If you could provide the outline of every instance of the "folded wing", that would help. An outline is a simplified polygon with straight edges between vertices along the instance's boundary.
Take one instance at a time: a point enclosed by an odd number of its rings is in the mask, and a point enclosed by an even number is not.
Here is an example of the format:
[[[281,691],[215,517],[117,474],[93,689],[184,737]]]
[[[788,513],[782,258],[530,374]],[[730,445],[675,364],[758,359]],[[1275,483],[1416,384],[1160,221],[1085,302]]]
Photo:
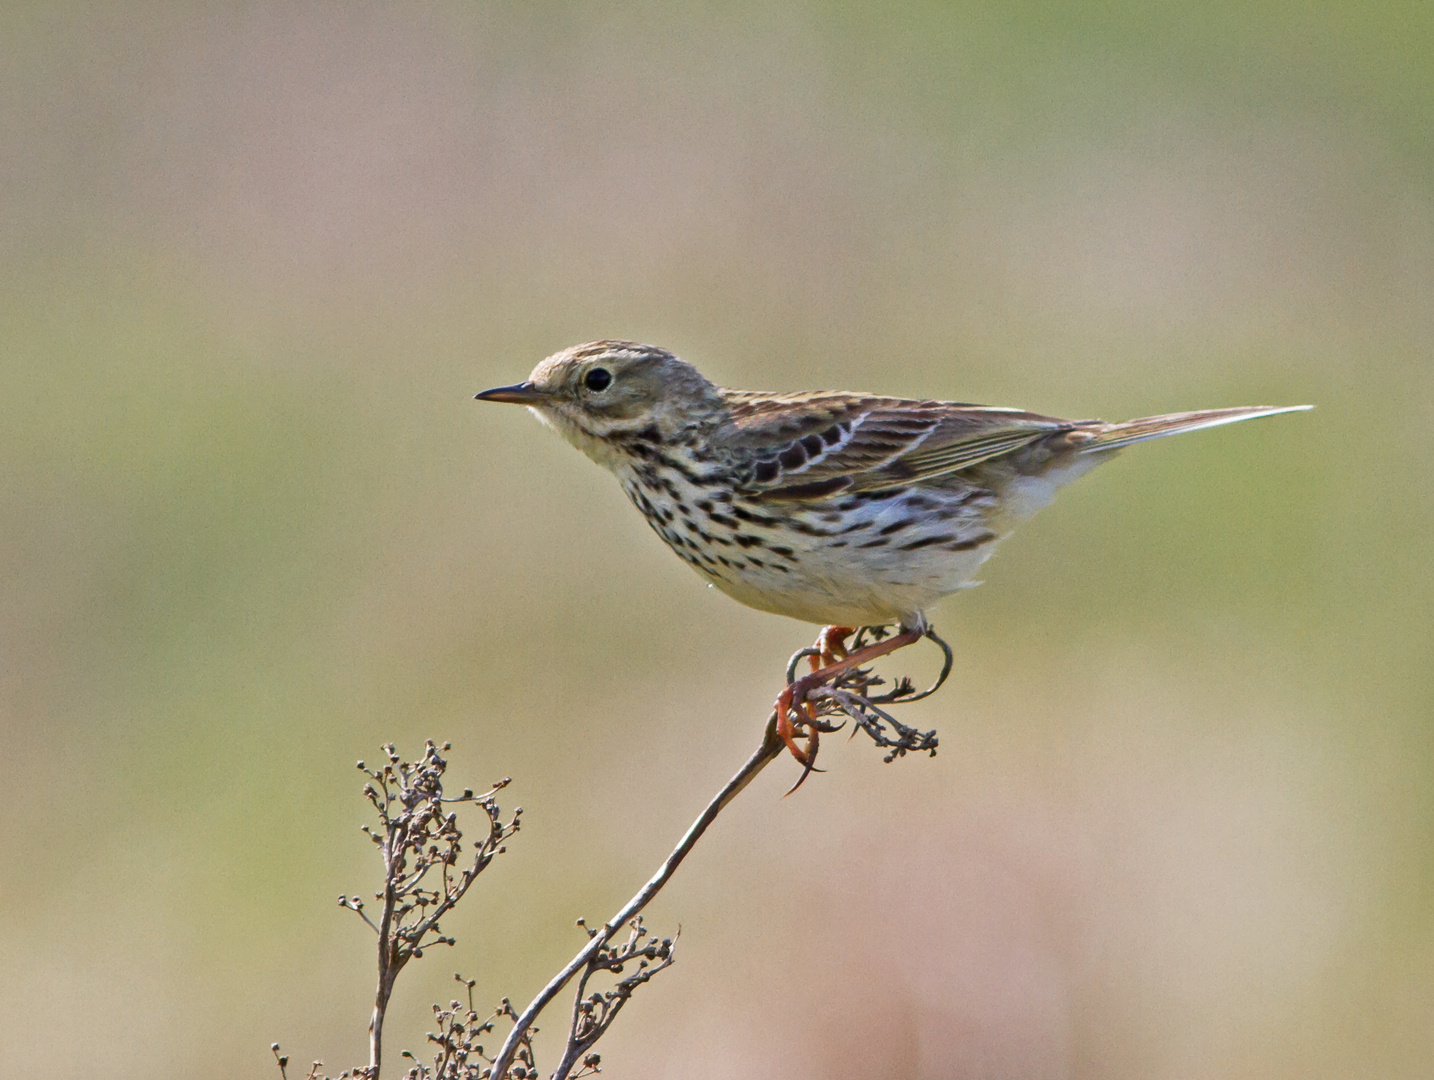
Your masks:
[[[864,491],[927,480],[1012,453],[1053,433],[1071,430],[1080,424],[1015,410],[931,401],[921,401],[842,394],[786,395],[732,394],[732,414],[745,445],[757,453],[743,486],[748,492],[776,499],[805,499],[825,497],[845,491]]]

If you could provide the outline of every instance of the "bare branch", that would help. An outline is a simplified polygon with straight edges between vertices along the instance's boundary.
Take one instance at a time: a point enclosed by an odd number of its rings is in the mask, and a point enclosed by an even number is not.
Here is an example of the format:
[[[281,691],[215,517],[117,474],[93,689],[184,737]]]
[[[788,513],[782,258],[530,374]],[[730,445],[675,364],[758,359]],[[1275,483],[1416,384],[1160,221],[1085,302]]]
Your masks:
[[[590,965],[602,952],[616,933],[638,915],[667,882],[715,818],[784,747],[776,732],[775,712],[768,722],[761,745],[707,805],[654,875],[623,908],[598,930],[593,930],[588,944],[545,986],[516,1020],[512,1029],[494,1060],[491,1075],[496,1080],[509,1080],[510,1071],[520,1047],[525,1045],[529,1029],[539,1014],[579,971]]]

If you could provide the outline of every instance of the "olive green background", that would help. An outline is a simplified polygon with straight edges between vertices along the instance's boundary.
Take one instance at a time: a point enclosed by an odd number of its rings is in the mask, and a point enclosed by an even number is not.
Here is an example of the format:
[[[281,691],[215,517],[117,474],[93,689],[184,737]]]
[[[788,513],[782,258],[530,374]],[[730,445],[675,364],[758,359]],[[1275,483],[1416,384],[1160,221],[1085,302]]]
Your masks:
[[[638,996],[602,1048],[611,1077],[1176,1078],[1426,1077],[1434,1047],[1434,785],[1430,434],[1434,403],[1434,7],[1385,4],[9,4],[0,13],[0,738],[0,1077],[273,1077],[269,1041],[336,1070],[364,1060],[372,937],[333,897],[375,887],[355,759],[448,738],[458,787],[511,775],[526,825],[445,928],[459,939],[404,974],[390,1019],[390,1076],[463,971],[484,1001],[526,1000],[582,941],[571,920],[605,918],[646,878],[705,799],[755,745],[786,659],[814,629],[738,607],[673,560],[607,476],[519,411],[470,401],[569,343],[618,335],[669,346],[721,383],[751,388],[862,388],[1116,419],[1182,408],[1313,402],[1318,410],[1138,447],[1078,484],[1004,546],[977,588],[933,612],[959,657],[948,687],[911,714],[942,732],[940,756],[885,765],[861,739],[824,746],[825,773],[782,801],[797,767],[780,761],[723,817],[649,915],[654,930],[683,929],[678,964]]]

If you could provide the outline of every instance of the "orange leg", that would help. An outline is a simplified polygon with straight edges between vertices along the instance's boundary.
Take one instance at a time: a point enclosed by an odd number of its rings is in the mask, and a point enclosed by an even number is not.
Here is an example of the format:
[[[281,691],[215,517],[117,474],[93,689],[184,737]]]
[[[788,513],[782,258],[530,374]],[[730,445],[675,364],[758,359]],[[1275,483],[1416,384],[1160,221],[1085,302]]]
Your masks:
[[[826,627],[817,640],[823,662],[830,656],[832,661],[818,667],[817,657],[811,657],[813,671],[785,687],[776,702],[777,734],[782,738],[793,757],[803,764],[804,772],[792,790],[799,786],[813,769],[818,745],[818,732],[813,723],[816,719],[814,707],[805,700],[807,694],[845,672],[920,640],[924,633],[922,629],[906,629],[884,640],[847,654],[844,641],[854,630],[846,627]],[[795,739],[797,727],[807,728],[807,745],[805,749],[799,748]],[[794,710],[798,715],[797,725],[792,723],[791,715]]]
[[[809,657],[814,672],[823,666],[829,666],[847,657],[846,639],[856,632],[857,627],[827,626],[819,634],[816,645],[820,652],[820,657]]]
[[[792,692],[796,686],[792,685],[785,689],[777,702],[778,722],[777,731],[794,757],[804,765],[814,761],[818,734],[814,728],[808,728],[808,746],[806,751],[799,750],[794,740],[795,728],[790,719],[790,712],[794,704]],[[808,657],[812,674],[846,657],[845,639],[856,631],[854,627],[826,626],[820,633],[815,644],[818,654]],[[802,702],[796,705],[801,717],[799,725],[805,724],[815,719],[814,712],[807,703]]]
[[[812,674],[847,657],[846,640],[859,628],[838,626],[826,626],[820,633],[815,644],[818,654],[807,656]],[[793,743],[793,725],[788,721],[784,726],[779,722],[779,728],[788,747],[795,756],[811,769],[814,763],[820,732],[813,726],[808,726],[808,743],[806,751],[799,754]],[[802,719],[797,725],[810,724],[816,720],[815,710],[809,703],[801,702],[795,705]],[[786,705],[791,708],[793,703],[789,700]]]

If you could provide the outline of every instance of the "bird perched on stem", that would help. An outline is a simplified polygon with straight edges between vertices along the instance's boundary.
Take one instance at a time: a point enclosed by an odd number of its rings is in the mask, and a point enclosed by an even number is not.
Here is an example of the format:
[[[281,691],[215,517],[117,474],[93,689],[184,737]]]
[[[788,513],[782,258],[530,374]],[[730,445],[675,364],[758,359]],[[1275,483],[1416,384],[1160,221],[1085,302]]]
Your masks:
[[[810,767],[818,738],[804,695],[846,671],[922,638],[928,629],[924,612],[939,599],[966,586],[1013,526],[1047,504],[1059,489],[1134,442],[1310,407],[1257,406],[1178,413],[1118,422],[1060,419],[1007,408],[828,391],[783,394],[733,390],[713,385],[689,364],[663,349],[626,341],[598,341],[570,347],[541,361],[525,382],[483,391],[477,400],[520,404],[617,477],[626,494],[670,548],[710,583],[750,607],[824,625],[812,673],[787,686],[776,703],[779,731],[795,758]],[[899,624],[899,632],[849,654],[844,642],[859,626]]]

